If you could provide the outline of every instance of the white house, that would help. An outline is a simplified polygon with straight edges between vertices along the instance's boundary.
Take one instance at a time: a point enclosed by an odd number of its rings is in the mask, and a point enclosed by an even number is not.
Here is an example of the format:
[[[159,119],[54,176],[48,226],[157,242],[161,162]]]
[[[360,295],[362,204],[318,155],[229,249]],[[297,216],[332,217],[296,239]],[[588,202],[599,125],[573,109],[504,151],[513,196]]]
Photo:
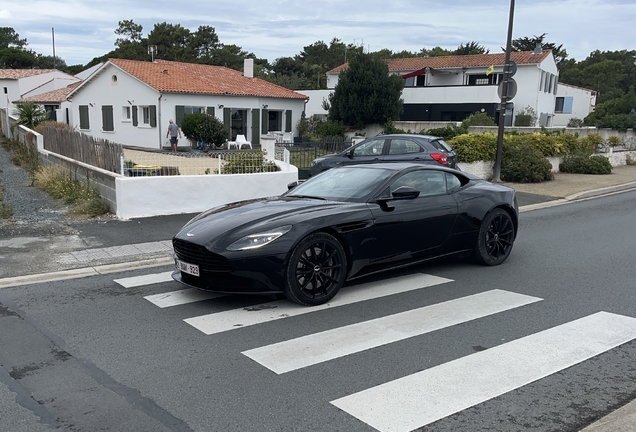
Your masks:
[[[582,120],[595,109],[596,101],[596,92],[592,90],[565,84],[559,83],[556,96],[555,107],[555,112],[553,126],[558,127],[566,127],[572,118],[576,118]]]
[[[81,80],[80,79],[55,69],[0,69],[0,88],[4,97],[2,103],[2,107],[6,108],[8,113],[12,114],[15,108],[15,101],[38,94],[64,88]],[[52,110],[52,107],[46,107],[47,109]]]
[[[66,87],[37,94],[33,96],[25,97],[13,102],[16,103],[31,101],[40,105],[47,111],[50,120],[51,120],[72,124],[72,104],[67,99],[68,94],[82,82],[78,81]]]
[[[404,89],[402,93],[404,108],[400,121],[461,121],[473,113],[480,111],[488,114],[498,120],[498,106],[501,100],[497,90],[502,83],[505,53],[454,56],[403,58],[386,60],[390,74],[399,74],[404,80]],[[511,59],[517,67],[513,77],[517,90],[511,101],[512,109],[507,112],[506,125],[512,125],[515,114],[528,107],[533,109],[537,115],[539,126],[552,126],[555,116],[555,103],[558,86],[558,70],[551,51],[537,51],[533,52],[511,52]],[[328,112],[322,107],[322,103],[337,85],[339,74],[349,66],[344,64],[327,72],[327,85],[330,90],[303,90],[310,98],[307,107],[307,115],[324,115]],[[582,118],[590,112],[577,114]]]
[[[273,84],[253,76],[253,59],[247,58],[242,72],[224,67],[159,60],[150,62],[116,59],[110,59],[67,95],[73,106],[73,117],[79,130],[92,136],[123,144],[159,149],[165,146],[167,128],[170,118],[180,125],[184,115],[195,112],[204,112],[215,116],[225,124],[231,132],[231,140],[242,134],[253,144],[260,144],[260,136],[274,133],[292,133],[302,114],[307,96]],[[191,146],[186,138],[179,142],[180,146]]]

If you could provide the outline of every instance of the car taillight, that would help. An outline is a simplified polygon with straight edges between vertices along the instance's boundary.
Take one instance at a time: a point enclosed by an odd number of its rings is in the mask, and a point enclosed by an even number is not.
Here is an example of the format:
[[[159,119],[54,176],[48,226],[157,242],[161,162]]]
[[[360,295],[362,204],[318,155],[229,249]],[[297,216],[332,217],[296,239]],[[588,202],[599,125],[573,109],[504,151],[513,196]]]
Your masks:
[[[434,160],[442,165],[443,165],[447,166],[448,164],[447,156],[443,154],[437,153],[431,153],[430,155]]]

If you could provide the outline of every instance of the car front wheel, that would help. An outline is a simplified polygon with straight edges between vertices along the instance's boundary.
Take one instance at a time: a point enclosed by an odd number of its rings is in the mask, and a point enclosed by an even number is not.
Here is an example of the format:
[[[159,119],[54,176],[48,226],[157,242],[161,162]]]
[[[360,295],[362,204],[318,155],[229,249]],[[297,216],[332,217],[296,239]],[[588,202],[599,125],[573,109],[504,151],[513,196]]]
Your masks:
[[[509,214],[505,210],[498,208],[489,212],[483,220],[480,228],[477,242],[473,254],[474,259],[479,263],[492,266],[502,264],[508,257],[512,249],[515,236],[515,229],[513,221]]]
[[[336,238],[326,233],[315,233],[304,238],[293,251],[287,264],[284,292],[288,299],[299,304],[313,306],[326,303],[335,296],[345,281],[346,273],[346,255],[343,248]]]

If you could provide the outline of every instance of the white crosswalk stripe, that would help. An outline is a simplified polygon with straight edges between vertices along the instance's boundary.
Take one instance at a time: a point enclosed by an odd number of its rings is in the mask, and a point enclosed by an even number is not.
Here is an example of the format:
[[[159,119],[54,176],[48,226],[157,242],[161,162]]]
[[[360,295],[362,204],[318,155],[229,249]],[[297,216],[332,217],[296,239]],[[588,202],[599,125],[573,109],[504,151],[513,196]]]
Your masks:
[[[237,309],[185,319],[184,321],[193,326],[207,335],[219,333],[240,328],[313,312],[391,295],[410,291],[444,283],[452,282],[453,280],[425,274],[414,274],[393,279],[389,282],[385,281],[378,281],[346,288],[341,290],[332,302],[318,306],[310,307],[296,305],[287,300],[283,300],[266,303],[258,306]]]
[[[196,289],[186,289],[147,296],[144,298],[157,306],[163,308],[187,304],[226,296],[223,294],[212,293]]]
[[[138,276],[119,279],[115,279],[114,282],[126,288],[130,288],[134,287],[166,282],[172,281],[172,276],[171,278],[172,271],[167,272],[157,273]]]
[[[461,323],[540,301],[542,299],[500,290],[494,290],[477,294],[368,321],[326,331],[246,351],[242,353],[278,374],[284,373],[319,363],[423,334]]]
[[[380,431],[409,431],[423,426],[577,364],[636,338],[636,319],[604,312],[601,312],[456,360],[332,401],[332,404]]]

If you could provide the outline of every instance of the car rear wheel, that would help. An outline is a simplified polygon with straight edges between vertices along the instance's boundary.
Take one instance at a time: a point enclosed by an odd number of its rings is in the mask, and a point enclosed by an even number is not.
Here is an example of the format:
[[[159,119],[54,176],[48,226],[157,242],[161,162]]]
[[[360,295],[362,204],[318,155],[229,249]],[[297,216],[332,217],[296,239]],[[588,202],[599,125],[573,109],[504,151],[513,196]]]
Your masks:
[[[498,208],[488,213],[482,222],[479,232],[477,243],[473,252],[473,257],[478,263],[492,266],[502,264],[508,257],[512,249],[515,236],[515,230],[513,220],[505,210]]]
[[[284,292],[288,299],[299,304],[311,306],[323,304],[332,299],[337,293],[345,281],[346,273],[346,255],[342,246],[334,237],[326,233],[314,233],[301,240],[292,253],[287,264]]]

